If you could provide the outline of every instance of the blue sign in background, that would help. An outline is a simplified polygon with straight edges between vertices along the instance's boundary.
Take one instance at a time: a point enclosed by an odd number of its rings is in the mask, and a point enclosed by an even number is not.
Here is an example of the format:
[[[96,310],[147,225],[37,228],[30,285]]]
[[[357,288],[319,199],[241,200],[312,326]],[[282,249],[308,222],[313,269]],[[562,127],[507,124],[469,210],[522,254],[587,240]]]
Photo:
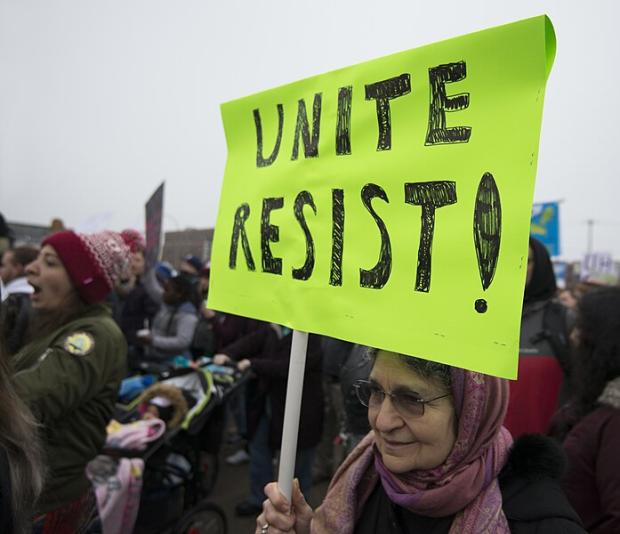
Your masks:
[[[531,227],[531,235],[540,241],[545,245],[551,256],[559,256],[561,251],[560,246],[559,217],[559,202],[548,202],[546,203],[535,203],[532,208]]]

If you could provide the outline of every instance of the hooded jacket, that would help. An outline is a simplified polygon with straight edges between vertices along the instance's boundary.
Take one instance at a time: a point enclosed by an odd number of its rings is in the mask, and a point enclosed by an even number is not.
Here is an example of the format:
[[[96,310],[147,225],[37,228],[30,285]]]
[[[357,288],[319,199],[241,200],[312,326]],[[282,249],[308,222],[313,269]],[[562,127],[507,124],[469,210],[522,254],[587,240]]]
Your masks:
[[[568,339],[570,319],[565,308],[551,300],[557,290],[553,267],[548,253],[543,244],[532,238],[530,244],[534,258],[534,268],[531,279],[526,287],[521,322],[518,380],[510,382],[510,401],[506,417],[505,424],[515,438],[524,433],[538,432],[545,433],[549,430],[549,423],[558,406],[558,397],[567,395],[564,379],[569,372],[568,365]]]
[[[177,306],[163,304],[153,321],[152,334],[152,344],[147,353],[147,359],[161,362],[165,362],[177,355],[189,356],[189,352],[198,319],[196,309],[192,303],[184,302]]]

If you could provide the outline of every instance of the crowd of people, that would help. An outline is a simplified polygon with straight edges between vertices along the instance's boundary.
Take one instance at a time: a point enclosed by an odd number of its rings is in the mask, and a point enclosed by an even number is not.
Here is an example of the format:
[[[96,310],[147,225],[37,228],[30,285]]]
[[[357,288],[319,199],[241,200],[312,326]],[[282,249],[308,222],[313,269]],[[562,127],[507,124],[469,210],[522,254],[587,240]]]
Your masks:
[[[292,499],[288,502],[273,480],[281,442],[292,332],[284,326],[218,312],[208,309],[210,266],[206,259],[187,254],[179,264],[146,264],[144,238],[137,230],[84,234],[63,230],[49,234],[38,247],[5,241],[1,253],[0,381],[0,532],[81,533],[101,531],[97,501],[85,468],[101,452],[123,378],[146,369],[165,369],[180,362],[192,366],[207,355],[216,365],[233,367],[250,378],[230,402],[230,426],[237,430],[240,451],[229,460],[250,462],[247,499],[237,504],[236,514],[256,517],[256,533],[339,533],[620,532],[620,465],[616,451],[620,442],[620,287],[586,287],[575,296],[558,290],[550,258],[543,244],[531,238],[522,316],[518,381],[509,381],[417,358],[314,335],[309,338]],[[331,480],[322,504],[313,510],[304,497],[318,480]]]

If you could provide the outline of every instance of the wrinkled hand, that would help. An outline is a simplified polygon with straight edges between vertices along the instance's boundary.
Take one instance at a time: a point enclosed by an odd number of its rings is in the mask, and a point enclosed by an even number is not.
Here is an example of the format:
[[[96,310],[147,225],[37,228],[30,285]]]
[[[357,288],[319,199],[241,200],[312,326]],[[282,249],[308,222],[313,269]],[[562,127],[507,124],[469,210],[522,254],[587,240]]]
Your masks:
[[[224,365],[228,364],[231,360],[232,359],[228,356],[224,354],[216,354],[213,359],[213,363],[217,365]]]
[[[248,359],[244,359],[240,361],[239,361],[237,365],[237,369],[241,372],[243,372],[251,367],[251,361]]]
[[[293,483],[292,494],[292,510],[287,499],[282,495],[276,482],[273,482],[265,486],[265,493],[267,497],[263,504],[263,512],[257,517],[257,527],[254,534],[260,534],[262,526],[269,524],[268,534],[278,534],[282,533],[301,534],[309,534],[311,522],[314,514],[313,510],[307,503],[300,489],[298,480],[296,478]]]

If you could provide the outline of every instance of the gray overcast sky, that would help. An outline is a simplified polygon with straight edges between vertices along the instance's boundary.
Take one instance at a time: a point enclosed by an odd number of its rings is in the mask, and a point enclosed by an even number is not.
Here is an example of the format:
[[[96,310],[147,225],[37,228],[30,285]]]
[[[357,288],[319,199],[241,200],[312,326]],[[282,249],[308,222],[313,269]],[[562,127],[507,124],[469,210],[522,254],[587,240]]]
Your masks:
[[[617,160],[620,122],[618,58],[620,54],[617,23],[620,18],[620,3],[614,0],[501,1],[463,0],[421,1],[314,0],[302,3],[291,0],[210,2],[205,0],[0,0],[0,210],[9,220],[47,224],[54,217],[62,217],[68,225],[82,229],[142,227],[144,202],[161,181],[166,179],[165,227],[169,230],[214,225],[226,154],[219,103],[305,77],[450,37],[547,12],[555,26],[559,50],[547,89],[535,201],[562,199],[563,256],[578,259],[586,248],[586,219],[594,218],[594,248],[620,257],[620,217]]]

